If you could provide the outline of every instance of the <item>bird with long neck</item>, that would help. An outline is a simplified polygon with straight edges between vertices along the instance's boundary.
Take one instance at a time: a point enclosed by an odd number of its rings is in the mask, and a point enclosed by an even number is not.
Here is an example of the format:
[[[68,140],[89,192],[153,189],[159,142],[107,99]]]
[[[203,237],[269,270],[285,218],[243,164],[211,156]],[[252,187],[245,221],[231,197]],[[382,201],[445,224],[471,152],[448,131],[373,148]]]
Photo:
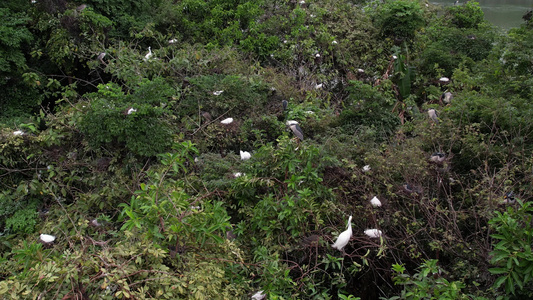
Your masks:
[[[352,234],[352,229],[351,224],[352,216],[349,216],[348,225],[348,229],[344,231],[340,234],[339,235],[336,241],[332,246],[334,248],[344,252],[343,249],[348,243],[351,238]]]

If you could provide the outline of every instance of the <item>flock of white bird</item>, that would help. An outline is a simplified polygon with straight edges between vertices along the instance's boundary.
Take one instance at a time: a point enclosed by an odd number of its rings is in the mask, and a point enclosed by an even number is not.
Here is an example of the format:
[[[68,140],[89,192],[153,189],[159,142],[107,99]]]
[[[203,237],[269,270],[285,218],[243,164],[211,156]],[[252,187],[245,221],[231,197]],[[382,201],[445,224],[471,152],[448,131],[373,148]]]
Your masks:
[[[332,244],[332,248],[339,250],[344,252],[344,248],[349,242],[353,234],[351,224],[352,216],[349,216],[348,223],[348,227],[346,231],[341,232],[337,238],[336,243]],[[364,234],[371,238],[378,238],[382,236],[382,231],[378,229],[365,229]],[[375,196],[370,200],[370,204],[374,207],[381,207],[382,205],[381,201]]]

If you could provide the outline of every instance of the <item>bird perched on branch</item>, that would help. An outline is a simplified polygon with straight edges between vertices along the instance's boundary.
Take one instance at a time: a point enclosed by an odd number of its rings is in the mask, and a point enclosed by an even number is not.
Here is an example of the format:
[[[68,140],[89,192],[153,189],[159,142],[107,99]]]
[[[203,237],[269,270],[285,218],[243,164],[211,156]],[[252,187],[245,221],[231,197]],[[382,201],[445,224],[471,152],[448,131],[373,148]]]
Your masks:
[[[381,207],[382,205],[381,201],[375,196],[371,199],[371,201],[370,202],[373,207]]]
[[[365,234],[371,238],[376,238],[381,237],[382,233],[382,231],[377,229],[368,229],[364,231]]]
[[[428,115],[433,122],[437,124],[439,123],[438,114],[438,112],[434,109],[431,108],[427,110],[428,114]]]
[[[446,156],[444,153],[438,152],[434,152],[430,157],[430,159],[432,162],[441,163],[445,160]]]
[[[297,121],[291,120],[290,120],[286,122],[286,124],[291,130],[296,137],[301,141],[303,141],[304,138],[302,129],[300,127]]]
[[[446,104],[451,104],[451,102],[453,98],[453,94],[450,92],[446,92],[442,94],[441,97],[442,102],[444,102]]]
[[[249,152],[240,150],[240,154],[241,160],[249,160],[251,158],[251,154]]]
[[[352,216],[349,216],[348,225],[348,229],[339,234],[339,235],[336,241],[332,246],[332,248],[338,249],[339,251],[343,251],[343,249],[348,243],[352,236],[352,229],[351,224]]]
[[[148,48],[148,52],[145,56],[144,61],[145,61],[149,60],[152,56],[153,55],[151,49],[150,45]]]

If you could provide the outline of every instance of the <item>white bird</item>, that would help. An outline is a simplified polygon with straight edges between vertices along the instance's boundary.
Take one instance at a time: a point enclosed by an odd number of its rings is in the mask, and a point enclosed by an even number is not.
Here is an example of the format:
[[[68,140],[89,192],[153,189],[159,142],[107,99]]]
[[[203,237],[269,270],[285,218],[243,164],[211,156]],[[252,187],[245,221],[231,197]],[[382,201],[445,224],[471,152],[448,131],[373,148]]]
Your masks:
[[[439,80],[439,82],[443,83],[447,83],[451,80],[449,78],[445,77],[441,77]]]
[[[322,56],[318,53],[314,56],[317,58],[321,57]]]
[[[365,165],[362,170],[363,172],[367,172],[371,170],[371,169],[370,165]]]
[[[431,108],[427,110],[428,114],[428,115],[432,121],[436,123],[437,124],[439,123],[438,116],[438,114],[436,110]]]
[[[132,114],[133,112],[137,112],[137,110],[133,108],[130,108],[127,112],[128,115]]]
[[[323,86],[323,84],[321,83],[316,85],[315,84],[315,89],[321,89]]]
[[[356,70],[358,71],[356,72],[363,74],[361,73],[365,73],[365,70],[360,68]]]
[[[339,235],[336,241],[332,246],[332,248],[338,249],[339,251],[343,251],[343,249],[348,243],[351,238],[352,234],[352,229],[351,224],[352,216],[349,216],[348,225],[348,229],[339,234]]]
[[[237,172],[232,175],[236,178],[246,175],[245,173]]]
[[[173,44],[179,41],[176,39],[172,39],[168,41],[169,44]]]
[[[213,95],[217,96],[223,93],[225,91],[221,90],[219,91],[215,91],[214,90]]]
[[[219,123],[223,124],[228,125],[226,124],[231,124],[233,122],[233,118],[227,118],[223,120]]]
[[[150,45],[148,48],[148,52],[145,56],[144,60],[146,61],[150,59],[151,58],[153,54],[152,53]]]
[[[370,202],[373,207],[381,207],[382,205],[381,201],[375,196],[371,199],[371,201]]]
[[[257,292],[253,295],[252,295],[251,299],[254,300],[262,300],[266,298],[266,295],[265,295],[263,290],[261,290]]]
[[[381,236],[382,235],[382,231],[377,229],[368,229],[364,231],[365,234],[371,238],[377,238]]]
[[[19,130],[15,131],[14,130],[13,135],[19,136],[17,135],[22,135],[25,133],[23,131]]]
[[[332,42],[333,46],[334,45],[339,43],[335,40],[333,41]]]
[[[251,154],[249,152],[240,150],[241,161],[242,160],[249,160],[251,158]]]
[[[50,243],[55,242],[53,241],[57,238],[55,236],[46,234],[40,234],[40,240],[44,242],[45,243]]]

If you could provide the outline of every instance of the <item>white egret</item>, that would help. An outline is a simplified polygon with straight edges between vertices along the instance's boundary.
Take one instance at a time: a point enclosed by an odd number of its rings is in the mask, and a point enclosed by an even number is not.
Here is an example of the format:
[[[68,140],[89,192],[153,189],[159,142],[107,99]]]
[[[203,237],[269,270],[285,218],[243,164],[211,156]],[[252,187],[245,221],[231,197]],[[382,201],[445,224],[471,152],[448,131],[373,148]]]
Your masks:
[[[266,298],[266,293],[265,295],[263,290],[261,290],[257,292],[253,295],[252,295],[251,299],[254,300],[262,300]]]
[[[320,84],[316,84],[315,87],[315,89],[320,89],[324,86],[323,85],[321,82]]]
[[[251,154],[249,152],[240,150],[240,154],[241,160],[249,160],[251,158]]]
[[[365,165],[362,170],[363,172],[367,172],[371,170],[371,169],[370,165]]]
[[[131,109],[128,109],[127,114],[129,115],[133,113],[133,112],[137,112],[137,110],[133,108],[129,108]]]
[[[428,114],[428,115],[432,121],[436,123],[437,124],[439,123],[438,114],[438,113],[434,108],[433,110],[432,108],[427,110]]]
[[[381,236],[382,235],[382,231],[377,229],[368,229],[363,232],[369,237],[372,238],[377,238]]]
[[[333,45],[335,45],[339,43],[335,40],[333,41],[332,42]]]
[[[233,118],[227,118],[223,120],[219,123],[226,125],[229,124],[230,124],[234,121]]]
[[[339,234],[339,235],[336,241],[332,246],[332,248],[338,249],[339,251],[343,251],[343,249],[348,243],[351,238],[352,234],[352,229],[351,224],[352,216],[349,216],[348,223],[348,229]]]
[[[221,90],[219,91],[215,91],[214,90],[213,95],[217,96],[223,93],[225,91]]]
[[[450,79],[446,77],[441,77],[440,79],[439,77],[439,82],[445,84],[445,83],[449,83]]]
[[[56,237],[52,235],[44,234],[40,234],[40,240],[45,243],[51,243],[55,241]]]
[[[234,175],[233,176],[236,178],[247,175],[245,173],[237,172],[232,174]]]
[[[16,130],[18,131],[14,131],[13,134],[13,135],[17,136],[22,135],[24,135],[24,132],[20,130]]]
[[[150,59],[153,55],[151,49],[150,45],[148,48],[148,52],[145,56],[144,60],[146,61]]]
[[[318,52],[315,56],[316,58],[320,58],[321,56]]]
[[[371,201],[370,202],[373,207],[381,207],[382,205],[381,201],[375,196],[371,199]]]

